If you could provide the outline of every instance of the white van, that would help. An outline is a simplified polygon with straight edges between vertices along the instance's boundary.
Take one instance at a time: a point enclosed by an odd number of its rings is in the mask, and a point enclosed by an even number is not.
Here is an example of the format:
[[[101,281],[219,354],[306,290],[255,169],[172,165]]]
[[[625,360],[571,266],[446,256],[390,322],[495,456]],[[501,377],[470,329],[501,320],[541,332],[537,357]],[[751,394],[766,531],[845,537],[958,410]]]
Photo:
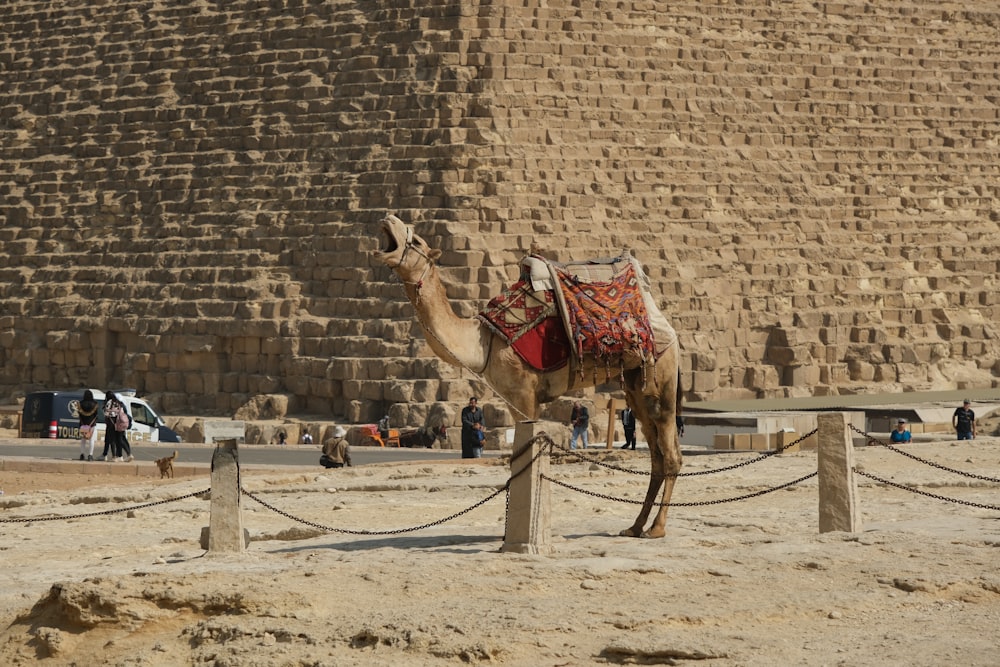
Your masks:
[[[83,397],[84,389],[68,391],[49,391],[35,392],[26,396],[22,414],[21,438],[58,438],[79,439],[79,404]],[[126,432],[129,443],[154,442],[173,443],[180,442],[180,437],[176,432],[166,426],[165,422],[147,402],[135,396],[135,390],[114,390],[127,406],[133,420],[132,427]],[[94,399],[99,403],[98,426],[98,442],[103,442],[105,426],[103,410],[105,392],[91,389]]]

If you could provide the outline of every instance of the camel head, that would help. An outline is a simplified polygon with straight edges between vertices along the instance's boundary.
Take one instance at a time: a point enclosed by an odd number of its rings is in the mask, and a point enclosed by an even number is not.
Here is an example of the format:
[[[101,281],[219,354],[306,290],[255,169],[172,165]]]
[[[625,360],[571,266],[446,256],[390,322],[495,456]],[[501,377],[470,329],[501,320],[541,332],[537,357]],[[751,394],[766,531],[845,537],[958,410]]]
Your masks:
[[[412,226],[404,223],[396,216],[389,214],[380,222],[384,241],[383,247],[374,253],[375,258],[394,270],[405,280],[420,281],[429,268],[441,255],[441,251],[430,247],[420,236],[414,233]]]

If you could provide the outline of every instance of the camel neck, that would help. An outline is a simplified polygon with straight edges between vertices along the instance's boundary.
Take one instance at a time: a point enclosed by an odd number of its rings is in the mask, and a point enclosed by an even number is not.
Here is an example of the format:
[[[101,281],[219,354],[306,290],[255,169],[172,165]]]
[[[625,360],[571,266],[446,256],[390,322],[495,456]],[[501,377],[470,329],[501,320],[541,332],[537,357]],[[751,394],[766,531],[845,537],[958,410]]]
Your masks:
[[[432,264],[419,284],[403,280],[407,295],[414,307],[428,344],[437,356],[454,365],[465,367],[477,373],[481,371],[487,361],[484,346],[483,330],[476,318],[461,318],[456,315],[449,300],[437,266]]]

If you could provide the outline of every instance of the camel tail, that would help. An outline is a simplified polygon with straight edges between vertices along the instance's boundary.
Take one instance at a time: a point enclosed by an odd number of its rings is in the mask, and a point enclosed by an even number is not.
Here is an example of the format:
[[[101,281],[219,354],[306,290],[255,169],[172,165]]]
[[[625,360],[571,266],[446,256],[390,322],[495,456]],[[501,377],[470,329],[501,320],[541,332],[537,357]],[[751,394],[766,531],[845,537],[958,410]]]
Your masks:
[[[675,416],[679,427],[683,424],[682,420],[683,404],[683,389],[681,379],[681,373],[678,368],[677,379],[676,399],[675,406]]]

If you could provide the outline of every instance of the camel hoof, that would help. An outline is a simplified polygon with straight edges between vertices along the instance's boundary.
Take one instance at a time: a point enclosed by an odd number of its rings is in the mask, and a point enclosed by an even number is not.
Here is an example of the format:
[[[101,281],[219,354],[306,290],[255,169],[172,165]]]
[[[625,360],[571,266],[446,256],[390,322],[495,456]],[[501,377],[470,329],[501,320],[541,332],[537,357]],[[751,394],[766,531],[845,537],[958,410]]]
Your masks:
[[[630,537],[639,537],[642,535],[641,528],[637,528],[633,526],[627,529],[620,531],[619,536]]]
[[[665,535],[665,530],[659,530],[655,531],[651,530],[650,531],[646,531],[641,534],[642,538],[650,539],[654,539],[663,538]]]

